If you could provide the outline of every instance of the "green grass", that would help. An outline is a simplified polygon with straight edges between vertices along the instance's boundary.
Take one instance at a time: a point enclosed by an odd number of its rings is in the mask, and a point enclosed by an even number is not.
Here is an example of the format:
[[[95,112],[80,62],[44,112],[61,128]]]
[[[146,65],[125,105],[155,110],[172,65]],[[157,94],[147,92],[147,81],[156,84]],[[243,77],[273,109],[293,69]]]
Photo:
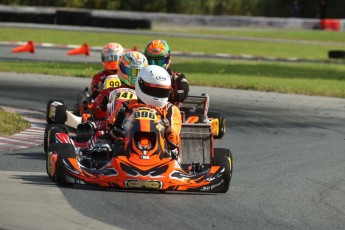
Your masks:
[[[187,61],[182,64],[176,64],[175,66],[179,71],[187,73],[189,81],[194,85],[208,85],[225,88],[248,89],[262,91],[271,91],[275,92],[325,96],[338,97],[345,97],[345,65],[327,64],[286,63],[241,62],[237,61],[232,62],[208,61]]]
[[[345,46],[336,45],[328,43],[324,45],[306,44],[274,43],[251,41],[226,40],[189,38],[173,37],[168,35],[164,36],[134,35],[129,34],[113,33],[70,31],[39,29],[0,28],[0,41],[24,41],[31,40],[37,43],[76,44],[76,45],[86,43],[92,46],[101,46],[110,41],[121,43],[124,47],[129,48],[136,46],[139,50],[143,50],[145,46],[150,40],[157,39],[164,39],[168,41],[170,46],[173,51],[190,52],[204,52],[209,54],[222,53],[237,55],[242,54],[246,54],[258,56],[266,56],[286,58],[291,57],[310,59],[328,59],[328,50],[334,50],[345,49]],[[308,35],[308,38],[313,38],[314,42],[318,37],[320,42],[344,41],[344,35],[335,35],[343,33],[313,31],[315,32],[301,32],[300,38]],[[265,37],[263,31],[257,34],[253,31],[244,31],[238,30],[235,36],[249,35],[253,37],[259,37],[276,38],[280,37],[275,33],[282,33],[281,37],[284,37],[288,40],[295,40],[293,34],[299,34],[296,32],[275,32],[267,33]],[[221,34],[223,30],[207,30],[207,32],[215,34]],[[205,33],[203,29],[202,33]]]
[[[275,39],[284,39],[289,40],[292,42],[297,40],[322,42],[329,43],[341,43],[345,44],[345,33],[332,31],[316,30],[297,30],[293,29],[289,30],[285,29],[268,29],[246,28],[219,28],[213,29],[207,28],[173,27],[174,33],[178,33],[183,34],[183,33],[194,34],[201,34],[208,35],[213,34],[225,36],[238,37],[264,38]],[[167,28],[163,27],[158,27],[153,30],[159,32],[167,32],[171,31],[171,27]]]
[[[1,108],[0,109],[0,134],[3,135],[11,135],[17,133],[26,129],[30,127],[30,123],[27,121],[20,115],[19,114],[5,111]]]
[[[21,62],[23,61],[17,62],[0,62],[0,71],[5,72],[29,73],[35,73],[51,75],[71,76],[80,77],[87,77],[91,78],[93,75],[101,70],[102,66],[101,64],[91,63],[75,63],[41,62]]]
[[[345,65],[333,64],[283,63],[269,62],[258,62],[236,61],[214,60],[199,60],[175,58],[172,64],[173,69],[184,73],[187,77],[191,85],[210,86],[238,89],[248,89],[262,91],[266,91],[312,95],[338,97],[345,98]],[[47,74],[70,76],[86,77],[90,78],[101,69],[101,64],[73,63],[60,63],[12,62],[0,62],[0,71],[10,71]]]

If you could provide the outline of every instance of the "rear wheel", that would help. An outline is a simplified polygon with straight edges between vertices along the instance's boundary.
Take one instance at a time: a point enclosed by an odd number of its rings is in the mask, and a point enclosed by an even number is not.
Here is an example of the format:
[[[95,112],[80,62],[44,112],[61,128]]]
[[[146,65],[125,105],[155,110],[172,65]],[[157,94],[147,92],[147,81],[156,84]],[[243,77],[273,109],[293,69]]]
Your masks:
[[[215,135],[214,138],[217,139],[221,139],[224,135],[226,131],[226,121],[224,117],[221,113],[215,112],[209,112],[208,115],[208,117],[216,119],[218,119],[219,125],[218,135]]]
[[[44,136],[44,150],[46,154],[48,150],[50,144],[55,143],[56,143],[56,139],[55,134],[58,133],[64,133],[68,134],[68,129],[66,125],[56,124],[48,124],[45,129]]]
[[[66,169],[64,165],[64,159],[66,162],[68,158],[74,158],[76,157],[75,150],[74,146],[71,144],[60,144],[58,143],[59,146],[57,147],[59,148],[58,153],[56,165],[55,180],[58,185],[73,185],[73,183],[67,181],[66,178]]]
[[[77,98],[77,102],[75,106],[74,107],[73,114],[77,116],[81,116],[84,113],[88,111],[87,106],[91,101],[92,99],[91,92],[89,92],[88,88],[85,88],[84,90],[78,93]]]
[[[230,150],[229,149],[221,148],[215,148],[214,150],[214,154],[213,165],[222,167],[226,170],[225,171],[223,174],[223,182],[220,186],[219,184],[219,192],[225,193],[228,191],[230,184],[230,183],[232,176],[233,167],[232,154]]]

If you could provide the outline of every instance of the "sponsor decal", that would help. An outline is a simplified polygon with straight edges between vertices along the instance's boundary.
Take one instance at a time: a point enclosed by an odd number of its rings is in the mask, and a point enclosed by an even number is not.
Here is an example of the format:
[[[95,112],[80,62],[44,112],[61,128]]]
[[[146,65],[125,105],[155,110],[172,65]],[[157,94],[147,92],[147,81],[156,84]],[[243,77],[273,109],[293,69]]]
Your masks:
[[[156,80],[161,81],[165,81],[166,79],[166,77],[162,76],[156,76]]]
[[[160,181],[153,181],[147,180],[149,181],[134,180],[128,179],[130,180],[126,180],[125,185],[128,188],[144,188],[157,189],[161,189],[163,185],[164,184]]]
[[[162,131],[162,129],[165,127],[160,123],[159,122],[156,126],[157,130]]]

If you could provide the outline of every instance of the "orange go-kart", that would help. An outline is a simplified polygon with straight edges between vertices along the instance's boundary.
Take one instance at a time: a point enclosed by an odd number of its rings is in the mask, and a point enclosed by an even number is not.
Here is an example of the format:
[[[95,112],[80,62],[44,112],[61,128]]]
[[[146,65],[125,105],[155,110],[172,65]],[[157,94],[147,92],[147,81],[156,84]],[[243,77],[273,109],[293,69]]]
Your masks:
[[[142,190],[173,191],[200,192],[228,192],[232,173],[232,153],[227,149],[213,147],[213,134],[209,123],[183,123],[181,131],[181,144],[178,149],[172,150],[163,137],[164,129],[161,119],[162,115],[159,110],[151,107],[137,107],[131,109],[131,115],[125,119],[123,125],[124,129],[122,138],[114,138],[115,142],[108,139],[102,139],[102,134],[94,138],[95,143],[91,149],[76,148],[72,140],[67,133],[56,133],[56,142],[49,146],[46,165],[48,175],[59,185],[68,185],[77,184],[96,185],[110,188]]]

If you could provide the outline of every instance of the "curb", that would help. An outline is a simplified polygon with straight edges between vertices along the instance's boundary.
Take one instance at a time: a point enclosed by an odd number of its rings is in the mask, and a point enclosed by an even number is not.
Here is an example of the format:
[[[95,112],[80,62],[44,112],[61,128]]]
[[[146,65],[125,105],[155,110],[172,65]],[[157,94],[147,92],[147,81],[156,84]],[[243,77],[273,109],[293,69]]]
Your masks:
[[[25,130],[10,136],[0,135],[0,151],[10,151],[27,148],[36,147],[43,144],[44,132],[46,124],[44,117],[44,113],[32,110],[22,109],[6,106],[0,106],[0,107],[6,111],[13,112],[17,113],[23,116],[23,118],[31,123],[31,126]]]

